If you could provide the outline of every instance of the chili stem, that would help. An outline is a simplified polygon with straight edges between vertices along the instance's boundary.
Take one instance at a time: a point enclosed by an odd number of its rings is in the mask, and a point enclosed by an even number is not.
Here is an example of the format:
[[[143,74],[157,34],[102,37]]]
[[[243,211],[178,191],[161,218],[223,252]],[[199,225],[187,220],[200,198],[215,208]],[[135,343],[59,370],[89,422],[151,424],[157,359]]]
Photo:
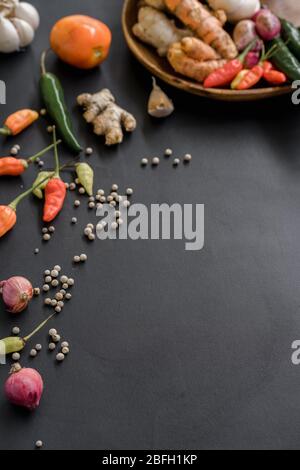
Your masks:
[[[48,180],[49,177],[47,177],[41,181],[36,185],[30,188],[26,191],[13,200],[9,205],[13,210],[15,210],[17,209],[17,205],[26,197],[30,194],[36,189],[44,182]]]
[[[238,59],[240,62],[244,63],[244,61],[248,53],[250,52],[257,40],[256,38],[255,40],[253,40],[239,56]]]
[[[57,127],[53,126],[53,132],[54,148],[55,166],[55,177],[59,178],[60,166],[58,154],[57,144],[56,133],[56,128]]]
[[[0,128],[0,135],[6,136],[10,136],[11,135],[11,131],[6,127],[2,128]]]
[[[13,200],[9,205],[13,210],[16,210],[19,203],[36,189],[42,185],[40,184],[42,184],[49,179],[49,176],[47,176],[47,177],[34,186],[30,188],[26,191]],[[59,175],[59,171],[64,169],[65,168],[71,167],[72,163],[73,162],[70,162],[58,168],[58,173]],[[56,170],[54,173],[53,171],[53,177],[57,174]]]
[[[37,159],[45,154],[49,151],[54,148],[54,144],[51,144],[46,148],[42,150],[33,156],[27,159],[27,163],[34,163]],[[63,141],[59,140],[57,141],[57,145],[58,145]]]
[[[44,75],[48,72],[46,70],[46,66],[45,64],[46,58],[48,51],[49,50],[45,50],[42,52],[41,59],[41,64],[40,62],[41,71],[42,75]]]
[[[55,314],[55,313],[51,315],[37,327],[34,331],[24,338],[23,337],[23,341],[26,343],[27,342],[39,331],[52,319]]]

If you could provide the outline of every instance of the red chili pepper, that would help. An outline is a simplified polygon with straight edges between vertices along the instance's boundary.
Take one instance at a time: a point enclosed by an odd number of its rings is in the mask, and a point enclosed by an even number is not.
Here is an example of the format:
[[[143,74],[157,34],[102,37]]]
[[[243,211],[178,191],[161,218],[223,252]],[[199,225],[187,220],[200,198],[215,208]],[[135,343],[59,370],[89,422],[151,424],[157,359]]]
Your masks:
[[[237,86],[237,90],[247,90],[255,86],[262,78],[264,74],[264,72],[262,64],[260,63],[251,69],[245,76]]]
[[[60,212],[62,210],[66,195],[66,188],[65,184],[61,179],[59,175],[59,161],[57,149],[56,130],[54,126],[53,130],[54,144],[54,150],[56,165],[54,176],[47,184],[45,190],[45,200],[43,220],[47,223],[53,221]]]
[[[54,147],[54,144],[52,144],[35,155],[27,159],[19,159],[12,157],[4,157],[0,158],[0,176],[18,176],[24,173],[30,164],[36,161],[36,160]],[[58,141],[57,144],[61,144],[61,141]]]
[[[206,79],[203,84],[205,88],[212,88],[225,86],[230,84],[240,71],[243,70],[243,65],[245,58],[248,53],[252,48],[255,42],[252,42],[244,51],[239,57],[235,59],[230,61],[222,67],[216,70],[209,75]]]

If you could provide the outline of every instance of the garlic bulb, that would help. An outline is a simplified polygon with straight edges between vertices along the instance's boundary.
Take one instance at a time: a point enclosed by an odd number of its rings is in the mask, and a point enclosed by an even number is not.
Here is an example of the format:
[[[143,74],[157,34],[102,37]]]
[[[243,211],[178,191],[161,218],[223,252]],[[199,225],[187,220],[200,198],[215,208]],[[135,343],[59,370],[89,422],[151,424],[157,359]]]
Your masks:
[[[0,52],[5,53],[11,53],[17,51],[21,48],[28,46],[34,40],[35,31],[38,27],[40,22],[39,14],[35,7],[26,2],[19,2],[19,0],[0,0]]]
[[[240,20],[247,19],[251,19],[260,8],[260,0],[208,0],[210,7],[214,10],[223,9],[225,12],[229,21],[235,23],[239,22]]]
[[[14,12],[14,17],[21,19],[28,23],[32,27],[34,31],[39,27],[40,21],[39,13],[38,12],[34,6],[26,2],[21,2],[15,7]]]
[[[11,22],[7,19],[1,16],[0,19],[0,52],[7,53],[11,53],[19,49],[20,45],[19,35],[18,35],[17,31]]]

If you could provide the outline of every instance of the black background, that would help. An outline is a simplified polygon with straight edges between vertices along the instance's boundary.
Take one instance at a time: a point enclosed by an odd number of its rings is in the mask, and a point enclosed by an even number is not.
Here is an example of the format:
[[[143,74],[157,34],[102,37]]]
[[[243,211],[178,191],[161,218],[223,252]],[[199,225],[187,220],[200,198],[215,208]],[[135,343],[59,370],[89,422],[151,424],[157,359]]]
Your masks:
[[[48,327],[33,340],[32,345],[42,341],[44,349],[35,360],[28,359],[29,347],[23,354],[21,364],[37,368],[44,376],[45,390],[40,408],[32,414],[12,408],[0,394],[0,449],[31,449],[37,439],[43,439],[46,449],[255,449],[297,449],[300,445],[300,369],[291,364],[291,343],[300,337],[299,242],[300,225],[299,210],[300,190],[299,111],[287,97],[261,103],[233,104],[208,101],[165,87],[175,103],[176,113],[168,120],[157,122],[146,116],[146,106],[152,78],[132,57],[126,46],[121,29],[121,0],[53,0],[49,2],[34,0],[41,13],[41,24],[34,43],[26,52],[0,57],[0,78],[7,82],[7,105],[0,108],[2,118],[20,107],[41,107],[38,88],[40,52],[48,46],[48,34],[54,22],[64,14],[83,13],[101,18],[113,30],[113,43],[110,57],[101,68],[90,72],[78,71],[61,63],[53,56],[49,57],[48,68],[59,75],[66,90],[67,101],[73,113],[75,126],[83,144],[93,146],[96,152],[90,159],[96,173],[96,187],[108,190],[112,183],[135,188],[134,203],[205,203],[205,248],[199,252],[186,252],[183,241],[107,241],[88,244],[81,235],[87,222],[97,222],[94,214],[87,210],[83,198],[80,210],[73,209],[74,193],[70,193],[65,209],[55,223],[56,232],[49,244],[41,244],[41,203],[29,198],[19,207],[17,228],[0,241],[0,278],[19,274],[29,277],[35,285],[42,285],[42,272],[55,264],[62,264],[64,272],[76,278],[73,300],[52,323],[71,344],[72,353],[60,367],[46,350]],[[118,148],[108,150],[85,124],[75,104],[75,98],[81,92],[98,90],[108,86],[121,103],[137,116],[139,129]],[[47,315],[40,298],[33,301],[27,311],[14,319],[1,308],[0,336],[8,336],[13,325],[19,325],[25,335]],[[20,143],[24,155],[31,155],[50,142],[42,120],[13,141],[1,141],[1,154],[6,154],[13,143]],[[191,151],[193,158],[191,166],[175,169],[164,157],[158,169],[140,169],[141,157],[162,156],[165,147],[172,147],[177,157]],[[1,179],[0,191],[1,203],[8,203],[23,187],[29,187],[37,170],[32,167],[22,179]],[[74,268],[72,257],[83,252],[89,255],[88,264]],[[8,373],[8,365],[0,367],[1,389]],[[60,152],[63,163],[73,157],[62,147]],[[70,221],[75,214],[79,220],[77,227],[71,226]],[[33,254],[35,247],[41,248],[38,257]]]

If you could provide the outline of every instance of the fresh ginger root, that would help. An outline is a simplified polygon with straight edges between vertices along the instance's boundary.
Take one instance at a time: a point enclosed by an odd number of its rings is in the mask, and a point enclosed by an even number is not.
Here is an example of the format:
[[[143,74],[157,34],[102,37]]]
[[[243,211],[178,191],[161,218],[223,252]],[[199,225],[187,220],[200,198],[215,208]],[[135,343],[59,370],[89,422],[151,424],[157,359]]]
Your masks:
[[[201,40],[197,38],[188,37],[181,40],[181,44],[182,50],[191,58],[199,61],[216,60],[221,58],[219,54],[210,46]]]
[[[129,113],[117,105],[114,97],[108,89],[104,89],[96,94],[89,94],[85,93],[77,97],[77,103],[85,109],[83,116],[86,121],[94,125],[94,133],[97,135],[105,136],[106,140],[106,144],[108,146],[122,143],[124,135],[123,133],[122,126],[124,127],[127,132],[133,132],[136,128],[136,120],[133,115]]]
[[[202,62],[194,59],[188,56],[183,50],[180,43],[175,43],[169,48],[168,55],[168,59],[175,71],[183,75],[195,80],[199,82],[203,82],[209,74],[226,64],[227,61],[222,59],[217,59],[202,61]]]
[[[174,21],[170,20],[164,13],[153,8],[148,6],[140,8],[138,15],[138,23],[133,26],[133,33],[142,41],[155,47],[157,49],[159,56],[166,56],[170,45],[181,40],[184,37],[192,35],[191,31],[183,30],[176,27]]]
[[[222,28],[224,19],[220,17],[220,11],[216,16],[205,6],[197,0],[164,0],[168,9],[200,38],[207,44],[211,46],[225,59],[234,59],[239,54],[231,36]]]

